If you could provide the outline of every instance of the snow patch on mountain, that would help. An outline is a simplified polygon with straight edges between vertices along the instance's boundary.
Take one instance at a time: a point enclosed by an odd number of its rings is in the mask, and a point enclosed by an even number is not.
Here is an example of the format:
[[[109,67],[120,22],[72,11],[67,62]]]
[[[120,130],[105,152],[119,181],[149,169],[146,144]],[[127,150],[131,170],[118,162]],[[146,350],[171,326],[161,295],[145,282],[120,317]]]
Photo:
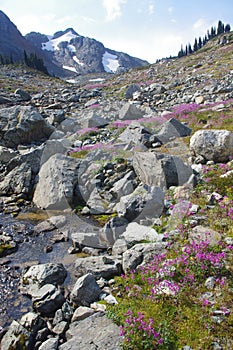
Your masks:
[[[74,34],[70,31],[68,31],[68,32],[55,39],[51,39],[47,42],[46,43],[42,43],[42,48],[43,50],[52,51],[59,50],[59,44],[63,42],[68,42],[69,44],[71,40],[76,38],[79,36]],[[70,47],[70,52],[72,49],[72,52],[76,52],[74,45],[69,45]]]
[[[82,66],[84,66],[84,63],[80,61],[77,57],[78,56],[73,56],[73,60],[78,64]]]
[[[63,65],[62,68],[68,70],[72,71],[73,72],[77,73],[77,71],[75,67],[67,66]]]
[[[117,55],[114,55],[106,51],[104,52],[102,59],[102,63],[104,67],[104,70],[109,73],[115,73],[120,65],[118,59]]]
[[[70,44],[67,46],[70,52],[72,53],[76,53],[76,49],[74,45]]]

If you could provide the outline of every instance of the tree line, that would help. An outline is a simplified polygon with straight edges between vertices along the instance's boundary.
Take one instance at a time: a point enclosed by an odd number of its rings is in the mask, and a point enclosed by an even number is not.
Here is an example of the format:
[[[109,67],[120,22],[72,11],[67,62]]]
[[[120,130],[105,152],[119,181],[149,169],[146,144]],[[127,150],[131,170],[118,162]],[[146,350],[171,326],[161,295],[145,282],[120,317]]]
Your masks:
[[[178,53],[178,57],[181,57],[186,56],[193,53],[200,49],[210,40],[218,35],[230,32],[231,28],[230,24],[223,25],[225,24],[220,20],[219,19],[217,28],[212,26],[210,30],[207,30],[207,33],[203,38],[199,37],[199,39],[195,38],[193,46],[190,43],[185,46],[185,49],[182,44],[181,46],[181,50]]]
[[[19,62],[15,62],[11,54],[10,57],[3,56],[0,52],[0,65],[4,65],[15,64],[19,63],[22,64],[22,63],[27,66],[34,69],[38,70],[44,73],[45,74],[49,75],[48,71],[46,67],[42,58],[38,58],[36,54],[37,53],[30,53],[29,56],[25,50],[24,49],[23,56],[23,61]]]

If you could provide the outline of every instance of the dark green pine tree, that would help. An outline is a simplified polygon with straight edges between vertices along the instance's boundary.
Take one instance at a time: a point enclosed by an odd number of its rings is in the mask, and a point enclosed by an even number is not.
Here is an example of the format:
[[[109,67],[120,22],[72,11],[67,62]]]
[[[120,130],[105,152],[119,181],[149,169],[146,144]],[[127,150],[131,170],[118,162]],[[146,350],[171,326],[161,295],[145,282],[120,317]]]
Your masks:
[[[216,28],[215,27],[211,27],[211,38],[215,37],[216,35]]]
[[[178,54],[179,59],[180,58],[184,56],[185,54],[183,47],[183,45],[181,45],[181,49]]]
[[[199,49],[203,46],[202,39],[203,38],[199,37],[198,44],[198,49]]]
[[[231,31],[231,27],[230,24],[226,24],[225,29],[225,33],[230,32]]]
[[[193,52],[190,42],[188,45],[188,54],[192,54]]]
[[[217,35],[219,35],[223,33],[224,33],[224,28],[225,30],[224,25],[222,22],[222,21],[219,20],[217,30]]]
[[[193,49],[194,52],[198,50],[198,45],[197,38],[195,38]]]

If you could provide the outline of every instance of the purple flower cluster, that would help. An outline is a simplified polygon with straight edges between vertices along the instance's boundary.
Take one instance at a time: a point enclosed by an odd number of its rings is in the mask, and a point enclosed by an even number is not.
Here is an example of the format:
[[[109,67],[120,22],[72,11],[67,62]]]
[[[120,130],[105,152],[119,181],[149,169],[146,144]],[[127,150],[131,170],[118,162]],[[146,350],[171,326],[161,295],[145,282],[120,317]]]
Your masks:
[[[163,339],[160,337],[160,333],[155,330],[153,326],[154,322],[152,318],[150,318],[146,320],[144,315],[140,312],[139,311],[135,317],[130,309],[129,309],[125,315],[126,318],[124,328],[122,325],[120,331],[120,335],[125,337],[127,341],[133,345],[134,339],[138,339],[139,335],[145,340],[147,344],[147,349],[149,345],[151,348],[155,348],[155,346],[160,345],[163,343]]]

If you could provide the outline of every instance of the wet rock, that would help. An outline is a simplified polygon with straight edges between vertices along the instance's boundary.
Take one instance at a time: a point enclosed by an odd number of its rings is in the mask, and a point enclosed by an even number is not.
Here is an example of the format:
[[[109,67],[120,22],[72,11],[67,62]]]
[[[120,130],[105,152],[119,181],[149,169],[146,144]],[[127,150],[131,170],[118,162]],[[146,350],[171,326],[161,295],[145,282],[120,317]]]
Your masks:
[[[39,286],[42,286],[46,284],[50,284],[59,285],[63,284],[64,281],[67,275],[67,273],[64,267],[61,263],[53,264],[55,263],[46,263],[48,264],[43,264],[31,266],[27,272],[23,275],[22,279],[22,283],[25,285],[35,284]]]

